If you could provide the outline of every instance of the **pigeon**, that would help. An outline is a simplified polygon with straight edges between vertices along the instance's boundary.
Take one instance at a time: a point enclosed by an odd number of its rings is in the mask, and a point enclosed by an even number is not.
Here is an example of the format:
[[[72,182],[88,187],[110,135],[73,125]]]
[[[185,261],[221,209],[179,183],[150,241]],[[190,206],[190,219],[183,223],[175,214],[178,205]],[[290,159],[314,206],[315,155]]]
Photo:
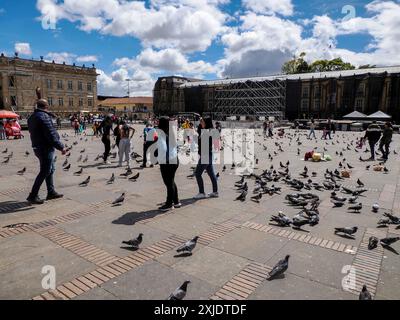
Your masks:
[[[359,179],[357,181],[358,186],[360,187],[364,187],[364,183]]]
[[[390,237],[382,239],[381,238],[380,243],[384,246],[390,246],[394,243],[400,240],[400,237]]]
[[[267,280],[269,281],[278,276],[282,275],[288,268],[288,263],[290,255],[287,255],[286,257],[278,262],[269,273],[268,276]]]
[[[74,175],[81,175],[83,172],[83,168],[80,169],[80,170],[74,173]]]
[[[125,173],[124,173],[119,176],[127,177],[132,174],[132,170],[131,169],[127,169]]]
[[[350,235],[350,236],[356,233],[358,229],[358,227],[350,227],[352,228],[347,227],[343,227],[341,228],[335,228],[335,234],[340,233],[348,235]]]
[[[135,181],[139,178],[140,174],[140,173],[135,174],[137,175],[131,177],[131,178],[128,179],[131,181]]]
[[[25,155],[27,158],[30,154],[28,151],[25,151]]]
[[[62,169],[65,171],[69,171],[70,167],[71,169],[71,164],[70,164]]]
[[[293,218],[292,224],[292,228],[297,229],[301,229],[301,227],[307,224],[309,224],[309,220],[300,219],[296,218]]]
[[[274,222],[278,224],[278,226],[284,227],[289,226],[290,226],[291,222],[290,218],[289,218],[285,215],[284,215],[282,211],[279,211],[278,214],[278,216],[274,216],[274,215],[271,217],[270,222]]]
[[[332,199],[331,202],[333,203],[334,207],[335,208],[339,207],[343,207],[345,203],[341,201],[339,201]]]
[[[125,193],[124,193],[111,204],[113,205],[119,205],[123,203],[125,199]]]
[[[363,287],[359,295],[359,300],[372,300],[372,297],[369,291],[368,290],[366,285],[363,285]]]
[[[7,148],[1,153],[5,154],[8,153],[8,148]]]
[[[168,300],[173,300],[177,301],[179,300],[183,300],[186,295],[187,291],[187,287],[190,282],[191,281],[185,281],[182,285],[182,286],[178,288],[169,296]]]
[[[187,241],[186,243],[181,246],[176,250],[178,253],[183,252],[192,253],[193,250],[196,246],[198,238],[199,239],[198,235],[191,240]]]
[[[362,208],[362,203],[359,203],[358,205],[350,207],[347,209],[355,212],[360,212],[360,211]]]
[[[369,239],[368,248],[370,250],[372,250],[376,248],[378,244],[379,240],[379,239],[373,236],[372,235]]]
[[[235,199],[235,201],[239,201],[244,202],[246,200],[247,192],[246,190],[243,190],[241,194]]]
[[[259,203],[262,197],[262,193],[259,193],[258,195],[251,197],[251,200],[257,203]]]
[[[107,182],[107,184],[113,184],[115,180],[115,174],[113,173],[111,177]]]
[[[16,173],[19,175],[23,175],[26,171],[26,167],[25,166],[24,168]]]
[[[90,181],[91,177],[89,176],[86,180],[79,184],[79,186],[84,186],[84,187],[88,185]]]
[[[6,164],[10,161],[10,157],[7,158],[1,163]]]
[[[138,237],[135,239],[134,239],[127,241],[122,241],[122,243],[133,247],[137,249],[138,249],[140,244],[142,243],[143,239],[143,235],[141,232]]]

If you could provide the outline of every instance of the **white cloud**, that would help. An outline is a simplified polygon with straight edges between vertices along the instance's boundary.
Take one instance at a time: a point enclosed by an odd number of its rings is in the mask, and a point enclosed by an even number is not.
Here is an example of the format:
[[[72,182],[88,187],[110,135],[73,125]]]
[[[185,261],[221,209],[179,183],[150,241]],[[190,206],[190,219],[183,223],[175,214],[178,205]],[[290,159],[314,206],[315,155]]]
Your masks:
[[[244,7],[254,12],[264,14],[273,14],[277,13],[285,16],[289,16],[293,14],[294,8],[291,0],[242,0]]]
[[[67,64],[72,64],[75,60],[77,56],[74,54],[66,52],[49,52],[45,57],[45,61],[50,62],[55,61],[53,62],[58,63],[60,64],[65,62]]]
[[[183,52],[202,51],[206,50],[217,36],[224,28],[224,23],[227,16],[219,10],[218,6],[227,0],[158,0],[152,1],[150,7],[146,7],[144,1],[93,0],[66,0],[62,1],[50,0],[37,0],[37,7],[42,14],[41,18],[49,17],[56,22],[63,19],[78,23],[80,29],[88,32],[93,31],[116,36],[132,36],[140,39],[144,46],[153,46],[159,48],[178,48]]]
[[[98,57],[94,55],[86,55],[84,56],[80,56],[76,58],[76,61],[80,63],[96,62],[98,61]]]
[[[27,56],[32,54],[31,48],[29,43],[15,43],[15,52],[19,53],[19,54]]]

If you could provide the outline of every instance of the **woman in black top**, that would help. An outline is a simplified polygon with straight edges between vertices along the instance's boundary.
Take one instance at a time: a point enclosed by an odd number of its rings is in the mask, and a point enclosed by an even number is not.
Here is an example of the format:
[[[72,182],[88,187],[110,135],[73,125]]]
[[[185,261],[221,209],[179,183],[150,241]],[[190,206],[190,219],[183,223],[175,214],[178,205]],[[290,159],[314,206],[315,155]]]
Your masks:
[[[159,209],[164,212],[169,211],[175,208],[180,208],[181,204],[179,200],[178,191],[175,181],[175,175],[177,170],[179,166],[179,162],[177,154],[177,141],[174,132],[170,130],[170,126],[169,128],[170,121],[169,117],[163,117],[159,119],[158,129],[165,134],[159,134],[158,145],[158,154],[160,166],[160,169],[163,181],[167,189],[167,198],[165,204],[161,207]],[[175,145],[170,145],[170,141],[175,141]]]
[[[111,163],[107,161],[111,148],[111,142],[110,138],[112,127],[112,122],[111,117],[107,116],[103,121],[100,126],[100,129],[101,127],[103,133],[101,142],[102,141],[103,142],[105,149],[104,156],[103,154],[103,159],[105,164]]]

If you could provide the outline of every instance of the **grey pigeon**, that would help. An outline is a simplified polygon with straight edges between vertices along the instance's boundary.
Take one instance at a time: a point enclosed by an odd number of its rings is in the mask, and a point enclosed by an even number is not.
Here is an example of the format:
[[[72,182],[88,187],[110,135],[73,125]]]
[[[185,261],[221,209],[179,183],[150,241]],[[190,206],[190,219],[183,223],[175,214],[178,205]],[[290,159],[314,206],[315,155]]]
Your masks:
[[[169,300],[183,300],[186,295],[187,291],[187,287],[190,282],[191,281],[185,281],[183,284],[172,293],[171,294],[168,299]]]
[[[23,175],[26,171],[26,167],[25,166],[24,168],[16,173],[19,175]]]
[[[348,209],[355,212],[360,212],[360,211],[362,208],[362,203],[359,203],[358,205],[350,207]]]
[[[283,274],[288,268],[288,263],[290,256],[291,255],[287,255],[284,259],[280,260],[273,268],[269,274],[267,280],[269,280],[269,281],[278,276]]]
[[[362,291],[360,292],[359,296],[359,300],[372,300],[372,297],[369,291],[368,290],[366,285],[363,285]]]
[[[74,173],[74,175],[81,175],[83,172],[83,168],[80,169],[80,170]]]
[[[380,243],[384,246],[390,246],[394,243],[400,240],[400,237],[387,237],[389,238],[384,238],[380,240]]]
[[[372,250],[376,248],[378,244],[379,240],[379,239],[373,236],[372,235],[369,239],[368,248],[370,250]]]
[[[115,180],[115,174],[113,173],[111,177],[107,182],[107,184],[113,184]]]
[[[246,190],[243,190],[241,194],[234,200],[236,201],[240,201],[244,202],[246,200],[247,192]]]
[[[140,244],[142,243],[143,239],[143,235],[141,232],[138,237],[135,239],[134,239],[127,241],[122,241],[122,243],[133,247],[137,249],[138,249]]]
[[[91,177],[89,176],[86,180],[79,184],[79,186],[87,186],[89,184]]]
[[[122,204],[124,202],[125,198],[125,193],[124,193],[111,204],[113,205]]]
[[[350,227],[352,228],[346,227],[338,227],[340,228],[335,228],[335,234],[340,233],[348,235],[352,235],[356,233],[358,229],[358,227]]]
[[[199,239],[198,235],[191,240],[188,241],[177,249],[177,251],[178,253],[183,252],[191,253],[196,246],[197,242],[198,238]]]

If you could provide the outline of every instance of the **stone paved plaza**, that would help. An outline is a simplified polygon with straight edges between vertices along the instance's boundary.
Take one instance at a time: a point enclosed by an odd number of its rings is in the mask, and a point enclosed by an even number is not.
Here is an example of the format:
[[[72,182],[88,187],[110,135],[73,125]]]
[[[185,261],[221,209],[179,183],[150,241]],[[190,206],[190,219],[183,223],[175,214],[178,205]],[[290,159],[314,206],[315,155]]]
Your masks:
[[[394,225],[377,229],[377,222],[386,211],[400,217],[400,193],[399,156],[392,153],[386,167],[390,170],[388,174],[365,169],[374,162],[360,162],[358,157],[369,158],[369,153],[355,151],[355,141],[362,133],[337,132],[332,141],[306,140],[305,131],[298,133],[302,145],[297,145],[296,139],[278,138],[266,140],[257,131],[256,156],[260,160],[254,173],[260,174],[272,164],[278,170],[280,161],[285,164],[289,159],[292,178],[304,179],[299,176],[305,165],[317,174],[313,181],[323,183],[325,169],[334,170],[344,158],[353,166],[351,177],[339,183],[356,190],[358,177],[364,182],[368,191],[359,198],[364,207],[359,214],[348,212],[348,204],[341,208],[333,208],[328,190],[312,191],[320,197],[320,223],[314,227],[304,226],[308,232],[269,225],[269,218],[280,210],[292,218],[301,209],[287,205],[285,194],[296,192],[282,181],[275,183],[283,188],[281,194],[264,195],[260,203],[250,201],[255,179],[248,179],[249,195],[245,202],[233,201],[238,195],[234,185],[239,179],[229,165],[224,173],[220,164],[216,166],[219,173],[220,198],[195,201],[191,198],[198,193],[196,180],[187,177],[192,173],[190,166],[180,166],[177,175],[177,183],[183,207],[165,214],[160,213],[157,208],[165,199],[166,192],[158,168],[140,170],[138,163],[134,162],[133,173],[141,173],[136,183],[119,176],[125,170],[117,167],[117,159],[111,159],[112,164],[105,166],[93,160],[104,150],[100,140],[93,137],[74,138],[71,131],[62,131],[61,134],[69,134],[68,145],[78,141],[73,147],[69,161],[73,165],[67,173],[61,167],[66,158],[59,153],[55,178],[57,191],[65,195],[64,199],[48,202],[40,206],[31,206],[25,201],[38,170],[38,163],[33,154],[28,135],[24,140],[0,141],[0,156],[0,162],[13,151],[13,156],[9,163],[0,165],[0,299],[165,299],[186,280],[190,280],[186,299],[214,300],[245,299],[253,300],[286,299],[357,299],[361,287],[365,283],[375,299],[400,299],[400,241],[385,249],[380,245],[371,251],[366,248],[371,234],[379,238],[400,236],[400,230]],[[290,253],[289,267],[284,277],[271,281],[265,281],[269,269]],[[303,161],[303,155],[316,147],[332,155],[333,161],[316,163]],[[55,266],[57,290],[42,289],[43,266]],[[195,236],[201,236],[192,256],[176,256],[176,247]],[[360,227],[353,240],[334,234],[334,227]],[[140,233],[145,235],[139,251],[133,251],[120,243],[136,236]],[[355,272],[355,286],[345,291],[342,287],[342,281],[347,275],[346,266],[351,266]],[[134,138],[134,150],[142,154],[141,139],[137,133]],[[110,204],[125,191],[126,199],[121,207]],[[76,163],[82,149],[89,158],[87,163]],[[400,137],[395,134],[392,149],[400,152]],[[89,176],[92,180],[86,188],[77,185]],[[114,184],[105,184],[113,173],[117,176]],[[211,192],[209,177],[205,174],[206,191]],[[379,213],[372,213],[372,205],[379,202]],[[81,165],[84,171],[80,177],[74,175]],[[278,153],[271,162],[268,158],[268,153]],[[285,152],[278,151],[275,142],[279,142]],[[23,167],[27,167],[25,175],[17,174]],[[46,197],[44,184],[40,196]],[[336,156],[336,151],[344,153],[343,157]],[[136,126],[139,134],[144,127]],[[347,143],[354,144],[347,150]]]

